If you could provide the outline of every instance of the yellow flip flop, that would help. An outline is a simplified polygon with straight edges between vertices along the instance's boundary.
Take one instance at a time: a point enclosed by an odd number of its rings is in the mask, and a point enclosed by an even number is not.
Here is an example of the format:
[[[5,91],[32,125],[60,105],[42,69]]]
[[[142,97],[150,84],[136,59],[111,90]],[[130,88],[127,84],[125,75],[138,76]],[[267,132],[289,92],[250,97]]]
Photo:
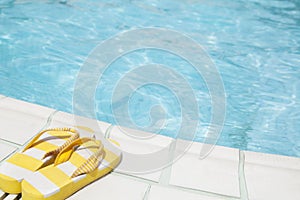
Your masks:
[[[119,163],[121,159],[121,151],[112,144],[108,142],[103,145],[101,141],[89,138],[80,138],[73,142],[59,153],[54,164],[41,169],[38,171],[25,178],[22,184],[22,200],[56,200],[65,199],[82,188],[107,174],[115,168]]]
[[[79,137],[79,133],[75,130],[70,128],[55,128],[51,129],[44,130],[36,135],[27,145],[22,151],[14,154],[0,166],[0,189],[7,193],[16,194],[21,193],[21,183],[25,177],[40,169],[41,168],[54,163],[56,157],[59,152]]]

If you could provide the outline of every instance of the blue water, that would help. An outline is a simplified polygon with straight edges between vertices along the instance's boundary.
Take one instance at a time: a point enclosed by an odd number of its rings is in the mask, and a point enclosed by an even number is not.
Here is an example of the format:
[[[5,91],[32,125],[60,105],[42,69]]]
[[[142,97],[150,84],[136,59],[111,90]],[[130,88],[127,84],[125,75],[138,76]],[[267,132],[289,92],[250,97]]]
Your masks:
[[[132,0],[119,0],[107,1],[85,0],[46,1],[20,0],[0,0],[0,94],[43,105],[67,112],[72,112],[72,99],[76,77],[85,59],[96,45],[102,41],[126,30],[145,27],[159,27],[172,29],[186,34],[203,46],[215,63],[223,79],[227,99],[225,124],[218,144],[247,150],[300,157],[300,1],[294,0],[204,0],[200,1],[192,0],[181,1],[177,0],[148,0],[144,1]],[[153,50],[140,50],[124,56],[113,62],[96,91],[96,113],[99,120],[115,123],[110,103],[113,88],[124,73],[138,65],[156,63],[172,66],[187,79],[193,88],[199,104],[200,115],[199,120],[200,124],[196,140],[203,141],[205,129],[210,121],[211,113],[210,97],[205,83],[201,77],[195,75],[190,64],[174,55]],[[180,105],[174,94],[165,88],[149,84],[132,94],[129,104],[129,113],[134,123],[143,129],[150,124],[149,111],[153,105],[163,105],[166,119],[165,129],[159,133],[175,137],[180,123]]]

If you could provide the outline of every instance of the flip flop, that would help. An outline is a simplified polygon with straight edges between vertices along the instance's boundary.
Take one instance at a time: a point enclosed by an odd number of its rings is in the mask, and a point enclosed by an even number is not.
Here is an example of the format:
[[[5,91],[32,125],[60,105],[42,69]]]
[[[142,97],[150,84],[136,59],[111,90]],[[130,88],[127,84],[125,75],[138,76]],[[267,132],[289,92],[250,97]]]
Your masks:
[[[56,157],[59,152],[79,137],[79,133],[75,130],[70,128],[54,128],[50,129],[44,130],[37,134],[27,145],[22,151],[14,154],[0,166],[0,189],[4,192],[12,194],[17,194],[22,192],[21,183],[25,177],[40,169],[41,168],[54,163]]]
[[[82,188],[109,173],[118,165],[121,159],[121,152],[112,143],[105,141],[105,147],[101,142],[101,141],[89,138],[80,138],[73,142],[59,153],[53,165],[45,167],[25,178],[22,184],[22,200],[54,200],[65,199]]]

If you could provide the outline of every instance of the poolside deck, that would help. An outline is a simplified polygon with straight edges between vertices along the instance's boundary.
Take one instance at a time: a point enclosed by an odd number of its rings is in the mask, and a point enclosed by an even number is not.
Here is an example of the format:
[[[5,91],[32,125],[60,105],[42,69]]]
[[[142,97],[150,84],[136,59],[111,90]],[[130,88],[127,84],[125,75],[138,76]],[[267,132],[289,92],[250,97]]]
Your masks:
[[[219,200],[223,199],[228,200],[266,200],[270,199],[275,200],[280,200],[284,199],[293,200],[300,200],[300,159],[298,158],[267,154],[243,151],[238,149],[216,146],[210,155],[206,158],[202,160],[198,159],[202,143],[193,143],[190,149],[176,162],[171,166],[150,174],[140,174],[138,175],[121,172],[117,169],[113,172],[101,179],[81,190],[68,199],[73,200],[83,200],[88,198],[93,199],[99,198],[109,200],[117,200],[121,199],[136,200],[159,200],[164,199],[183,200]],[[0,95],[0,161],[2,162],[6,159],[13,153],[19,150],[37,133],[41,130],[52,127],[62,127],[74,125],[74,120],[72,115],[64,112],[56,111],[52,109],[6,97]],[[119,127],[102,122],[97,123],[107,138],[112,138],[118,141],[123,151],[145,153],[159,149],[165,145],[175,141],[171,138],[159,135],[151,139],[142,141],[133,139],[125,135]],[[13,199],[22,199],[17,195],[7,195],[0,191],[0,199],[10,200]],[[90,119],[83,119],[81,125],[89,126]],[[170,149],[170,156],[174,153],[175,149]]]

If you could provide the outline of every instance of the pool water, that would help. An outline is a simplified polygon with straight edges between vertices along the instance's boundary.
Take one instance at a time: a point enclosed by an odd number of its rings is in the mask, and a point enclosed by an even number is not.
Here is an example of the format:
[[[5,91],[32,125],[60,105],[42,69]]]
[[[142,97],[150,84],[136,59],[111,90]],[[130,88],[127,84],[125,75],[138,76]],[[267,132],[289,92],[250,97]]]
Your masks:
[[[218,144],[247,150],[300,157],[300,2],[296,0],[199,0],[188,0],[184,1],[174,0],[148,0],[144,1],[128,0],[97,1],[93,0],[39,0],[0,0],[0,90],[1,94],[68,112],[72,112],[72,99],[76,77],[85,59],[96,45],[122,31],[145,27],[158,27],[167,28],[184,33],[203,46],[215,63],[223,79],[226,95],[226,120]],[[194,74],[192,66],[180,58],[166,52],[145,49],[136,51],[117,59],[109,68],[96,91],[95,111],[99,120],[115,123],[110,103],[114,86],[127,71],[141,65],[156,63],[172,66],[187,79],[194,90],[198,101],[200,114],[199,121],[200,123],[196,139],[203,142],[205,129],[210,122],[211,112],[210,98],[206,85],[202,78]],[[145,129],[152,122],[148,115],[151,107],[158,104],[164,107],[166,120],[165,128],[158,133],[175,137],[180,123],[180,105],[174,94],[165,88],[154,85],[148,85],[139,89],[131,96],[129,104],[129,113],[135,124]]]

